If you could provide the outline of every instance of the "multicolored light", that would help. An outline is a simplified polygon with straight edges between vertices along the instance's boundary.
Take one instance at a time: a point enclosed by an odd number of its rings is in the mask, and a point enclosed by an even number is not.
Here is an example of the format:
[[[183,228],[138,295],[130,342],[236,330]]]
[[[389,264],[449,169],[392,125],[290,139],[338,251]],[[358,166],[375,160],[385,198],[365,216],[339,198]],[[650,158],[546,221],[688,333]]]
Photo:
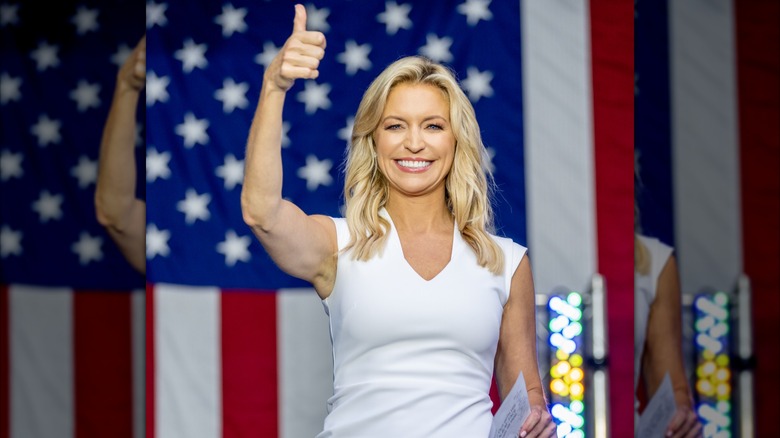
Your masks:
[[[729,338],[731,330],[730,307],[729,297],[724,291],[711,294],[704,294],[696,296],[693,307],[695,336],[694,340],[696,355],[696,376],[695,391],[697,403],[696,411],[704,427],[704,437],[722,438],[731,437],[732,393],[732,373],[729,357]]]
[[[585,393],[583,363],[583,344],[582,340],[583,328],[581,323],[582,315],[582,296],[576,292],[572,292],[565,296],[554,295],[548,300],[549,322],[549,340],[552,356],[550,372],[551,413],[557,426],[557,436],[563,438],[581,438],[585,436]]]

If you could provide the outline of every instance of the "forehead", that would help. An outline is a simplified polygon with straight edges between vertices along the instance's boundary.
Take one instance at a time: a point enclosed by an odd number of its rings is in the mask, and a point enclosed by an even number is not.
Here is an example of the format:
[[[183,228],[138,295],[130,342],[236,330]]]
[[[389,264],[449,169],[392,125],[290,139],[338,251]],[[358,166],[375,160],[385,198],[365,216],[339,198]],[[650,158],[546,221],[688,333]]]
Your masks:
[[[433,85],[425,84],[398,84],[390,92],[384,110],[384,115],[401,115],[399,113],[430,115],[439,115],[445,117],[449,116],[449,103],[441,89]]]

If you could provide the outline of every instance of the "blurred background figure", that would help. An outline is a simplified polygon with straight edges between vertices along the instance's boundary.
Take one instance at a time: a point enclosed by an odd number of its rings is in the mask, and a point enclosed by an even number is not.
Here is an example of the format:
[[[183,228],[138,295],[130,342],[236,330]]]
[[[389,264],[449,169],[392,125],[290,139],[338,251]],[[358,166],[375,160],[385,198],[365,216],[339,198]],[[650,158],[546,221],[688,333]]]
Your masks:
[[[685,372],[682,355],[682,322],[681,313],[682,303],[676,259],[673,254],[673,248],[661,243],[658,239],[637,235],[635,242],[635,286],[634,307],[635,388],[641,386],[648,399],[654,395],[667,374],[671,381],[675,405],[674,414],[666,426],[666,431],[670,436],[697,437],[701,435],[701,426],[693,409],[691,392]]]
[[[682,300],[682,346],[686,376],[693,393],[694,409],[702,423],[704,436],[771,436],[775,431],[776,392],[764,388],[778,388],[779,363],[775,340],[780,328],[779,220],[780,186],[780,111],[780,80],[778,23],[780,19],[780,5],[772,0],[655,2],[636,1],[635,26],[635,67],[636,163],[639,180],[636,188],[642,232],[674,248],[678,265]]]
[[[144,36],[124,62],[119,70],[110,111],[103,131],[95,196],[95,204],[97,219],[106,229],[132,267],[144,275],[146,268],[145,243],[146,205],[144,200],[136,197],[137,175],[135,144],[138,136],[136,118],[139,95],[145,84],[146,70],[146,45]]]
[[[141,437],[143,432],[143,276],[133,269],[96,218],[94,203],[101,139],[119,70],[144,33],[143,4],[125,1],[107,3],[66,1],[49,4],[4,0],[0,2],[0,214],[0,437]],[[132,131],[130,153],[142,154],[143,130]],[[143,121],[144,113],[132,107],[132,116]],[[141,184],[135,196],[143,200],[145,186]],[[143,175],[143,168],[131,170]]]
[[[540,364],[560,436],[628,436],[633,433],[632,394],[633,223],[632,4],[622,1],[495,2],[470,0],[421,2],[380,0],[359,2],[324,1],[306,4],[309,29],[325,33],[329,55],[320,63],[318,80],[297,82],[289,92],[282,121],[283,196],[308,212],[341,217],[342,160],[360,97],[376,74],[401,56],[421,54],[452,67],[474,107],[499,189],[494,205],[499,233],[529,248],[536,283]],[[326,314],[310,285],[281,273],[243,223],[240,200],[246,142],[264,70],[288,36],[293,17],[289,3],[240,0],[228,2],[147,2],[147,266],[150,306],[150,356],[149,437],[201,437],[238,436],[262,431],[264,436],[311,437],[321,431],[332,386],[332,359]],[[597,353],[585,341],[593,338],[591,318],[600,320]]]

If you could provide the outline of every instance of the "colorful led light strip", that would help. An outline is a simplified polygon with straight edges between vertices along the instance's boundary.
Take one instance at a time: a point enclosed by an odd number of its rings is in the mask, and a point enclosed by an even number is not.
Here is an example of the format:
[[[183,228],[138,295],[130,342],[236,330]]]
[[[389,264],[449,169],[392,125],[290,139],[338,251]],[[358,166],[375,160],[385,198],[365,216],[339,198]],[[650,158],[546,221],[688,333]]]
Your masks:
[[[550,372],[551,413],[557,426],[557,436],[563,438],[583,438],[585,434],[585,375],[583,367],[582,316],[582,296],[576,292],[572,292],[565,296],[553,295],[548,301],[550,350],[552,355]]]
[[[713,294],[701,294],[695,298],[693,307],[695,336],[694,341],[696,356],[696,381],[695,385],[696,411],[704,427],[703,433],[705,438],[722,438],[731,437],[732,415],[732,385],[731,380],[732,372],[729,359],[729,339],[731,328],[729,296],[723,292],[717,292]]]

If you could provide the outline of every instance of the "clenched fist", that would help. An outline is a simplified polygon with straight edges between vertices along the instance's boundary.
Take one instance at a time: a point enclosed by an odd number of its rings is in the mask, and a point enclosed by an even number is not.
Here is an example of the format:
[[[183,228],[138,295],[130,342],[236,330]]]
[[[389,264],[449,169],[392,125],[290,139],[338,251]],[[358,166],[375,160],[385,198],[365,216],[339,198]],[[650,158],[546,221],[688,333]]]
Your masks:
[[[292,33],[278,54],[270,64],[265,73],[265,78],[264,82],[283,91],[289,90],[292,86],[295,79],[316,79],[319,75],[318,69],[320,61],[324,56],[326,44],[324,33],[306,30],[307,15],[303,5],[295,4],[295,14]]]
[[[144,35],[136,46],[131,54],[127,58],[118,73],[117,82],[118,91],[125,91],[125,90],[138,92],[145,86],[146,60],[146,43]]]

